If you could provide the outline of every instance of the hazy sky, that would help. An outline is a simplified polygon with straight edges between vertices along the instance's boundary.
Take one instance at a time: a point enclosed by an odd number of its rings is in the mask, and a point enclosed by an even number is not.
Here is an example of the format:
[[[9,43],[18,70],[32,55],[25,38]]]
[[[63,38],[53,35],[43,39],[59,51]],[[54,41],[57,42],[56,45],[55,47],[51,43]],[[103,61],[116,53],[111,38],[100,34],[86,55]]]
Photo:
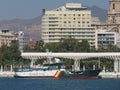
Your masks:
[[[109,0],[0,0],[0,21],[5,20],[9,20],[18,18],[22,19],[26,19],[33,18],[39,16],[40,16],[42,9],[53,9],[58,7],[61,6],[65,5],[65,3],[70,2],[81,3],[86,6],[91,6],[95,5],[105,9],[108,9],[109,5]]]

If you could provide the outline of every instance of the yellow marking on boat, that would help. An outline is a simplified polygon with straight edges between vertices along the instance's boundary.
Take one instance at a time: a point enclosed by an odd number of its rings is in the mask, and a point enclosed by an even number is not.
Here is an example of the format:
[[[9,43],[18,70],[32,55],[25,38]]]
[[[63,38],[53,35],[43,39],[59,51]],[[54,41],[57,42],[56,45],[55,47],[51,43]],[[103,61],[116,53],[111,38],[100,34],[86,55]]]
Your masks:
[[[58,78],[61,72],[62,71],[57,71],[54,77],[57,78]]]

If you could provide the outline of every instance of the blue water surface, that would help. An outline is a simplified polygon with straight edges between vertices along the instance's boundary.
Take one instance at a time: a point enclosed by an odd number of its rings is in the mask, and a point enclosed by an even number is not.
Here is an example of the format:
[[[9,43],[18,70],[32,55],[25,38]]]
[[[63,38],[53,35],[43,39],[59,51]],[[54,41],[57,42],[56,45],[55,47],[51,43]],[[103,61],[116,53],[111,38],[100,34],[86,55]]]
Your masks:
[[[0,78],[0,90],[120,90],[120,79],[25,79],[9,78]]]

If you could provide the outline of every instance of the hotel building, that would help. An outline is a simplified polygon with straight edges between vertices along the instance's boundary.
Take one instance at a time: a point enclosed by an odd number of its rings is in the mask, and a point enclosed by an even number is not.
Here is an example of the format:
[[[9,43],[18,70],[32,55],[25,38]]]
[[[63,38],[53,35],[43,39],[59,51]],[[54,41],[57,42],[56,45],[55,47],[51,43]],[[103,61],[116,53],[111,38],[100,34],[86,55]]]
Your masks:
[[[96,29],[92,27],[91,26],[91,11],[87,9],[88,8],[82,6],[81,4],[75,3],[67,3],[66,6],[62,6],[56,9],[52,10],[45,10],[45,9],[43,10],[42,21],[42,39],[43,39],[45,43],[54,42],[60,42],[58,41],[62,38],[66,38],[71,37],[76,39],[80,41],[84,39],[88,41],[91,46],[95,46],[95,47],[97,46],[96,37],[97,33],[96,35]]]

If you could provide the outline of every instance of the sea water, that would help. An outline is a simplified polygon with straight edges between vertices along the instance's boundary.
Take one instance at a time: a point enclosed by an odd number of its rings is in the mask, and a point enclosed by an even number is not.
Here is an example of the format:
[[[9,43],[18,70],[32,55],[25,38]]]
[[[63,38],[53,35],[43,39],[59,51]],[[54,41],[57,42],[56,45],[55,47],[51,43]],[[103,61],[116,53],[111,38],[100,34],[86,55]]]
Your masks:
[[[28,79],[30,78],[26,79],[20,78],[21,79],[13,78],[0,78],[0,90],[120,90],[120,79]]]

